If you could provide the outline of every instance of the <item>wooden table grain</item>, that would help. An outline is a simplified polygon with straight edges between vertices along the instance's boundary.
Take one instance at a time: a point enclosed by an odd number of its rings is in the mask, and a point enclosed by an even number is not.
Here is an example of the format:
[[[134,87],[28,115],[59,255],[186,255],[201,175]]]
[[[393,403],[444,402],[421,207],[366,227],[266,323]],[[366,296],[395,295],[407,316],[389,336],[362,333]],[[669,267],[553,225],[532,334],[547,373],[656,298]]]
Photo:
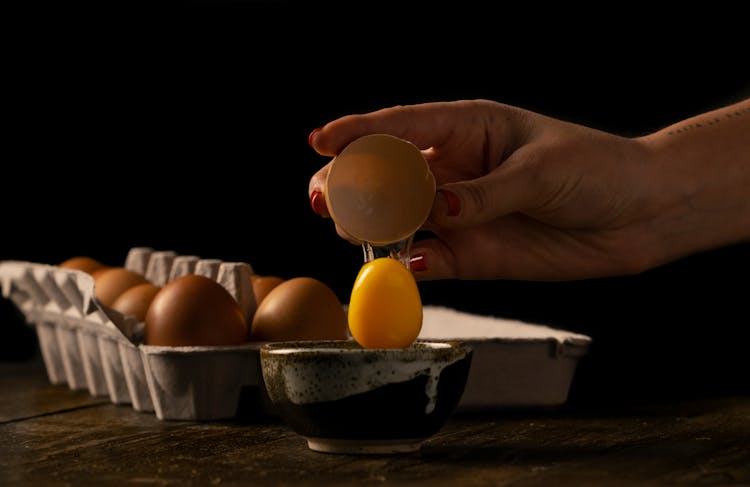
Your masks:
[[[501,411],[478,413],[456,413],[439,433],[429,439],[418,453],[368,456],[326,454],[308,450],[305,441],[274,417],[251,421],[191,422],[164,421],[146,413],[61,386],[50,385],[40,358],[18,363],[0,363],[0,486],[51,485],[265,485],[290,486],[371,485],[460,486],[712,485],[750,485],[750,397],[716,397],[632,405],[619,408],[562,408],[551,411]]]

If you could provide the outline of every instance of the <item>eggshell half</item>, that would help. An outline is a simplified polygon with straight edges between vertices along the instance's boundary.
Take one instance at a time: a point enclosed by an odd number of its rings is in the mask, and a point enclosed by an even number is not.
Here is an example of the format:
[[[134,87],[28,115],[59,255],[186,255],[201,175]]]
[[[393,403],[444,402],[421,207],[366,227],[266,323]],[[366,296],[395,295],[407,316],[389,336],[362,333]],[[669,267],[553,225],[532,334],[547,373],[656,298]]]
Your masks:
[[[327,177],[325,194],[327,206],[334,221],[351,236],[362,241],[382,245],[404,240],[416,232],[426,220],[431,210],[436,188],[435,179],[424,156],[414,144],[400,138],[385,134],[372,134],[357,139],[344,148],[333,160]]]

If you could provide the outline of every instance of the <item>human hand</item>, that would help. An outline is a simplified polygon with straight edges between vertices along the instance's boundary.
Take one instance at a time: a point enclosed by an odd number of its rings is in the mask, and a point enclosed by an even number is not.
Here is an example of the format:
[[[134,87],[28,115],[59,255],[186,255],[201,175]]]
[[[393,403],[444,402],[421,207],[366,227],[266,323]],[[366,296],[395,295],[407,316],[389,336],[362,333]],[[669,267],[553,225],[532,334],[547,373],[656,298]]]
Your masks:
[[[723,130],[729,142],[730,164],[738,178],[723,179],[720,191],[699,192],[701,179],[700,156],[695,164],[674,157],[675,144],[662,133],[642,138],[626,138],[488,100],[472,100],[393,107],[362,115],[349,115],[330,122],[310,135],[310,144],[319,154],[334,156],[355,138],[372,133],[387,133],[410,141],[422,150],[439,185],[431,214],[423,228],[436,236],[414,242],[412,249],[412,268],[417,279],[498,279],[567,280],[636,273],[702,248],[750,236],[750,204],[739,202],[729,217],[741,226],[739,232],[707,225],[706,219],[724,196],[739,201],[749,188],[747,152],[737,149],[740,129]],[[311,177],[309,190],[312,205],[320,215],[328,214],[322,194],[330,162]],[[709,211],[695,211],[690,205],[699,200]],[[336,229],[342,237],[349,238],[340,228]]]

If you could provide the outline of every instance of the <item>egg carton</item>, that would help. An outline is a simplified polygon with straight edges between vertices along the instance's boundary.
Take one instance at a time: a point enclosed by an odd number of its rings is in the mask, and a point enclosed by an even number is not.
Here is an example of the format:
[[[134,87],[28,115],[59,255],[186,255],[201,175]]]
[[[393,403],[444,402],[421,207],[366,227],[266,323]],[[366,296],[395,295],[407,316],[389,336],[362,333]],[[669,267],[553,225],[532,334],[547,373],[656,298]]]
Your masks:
[[[88,273],[46,264],[21,261],[1,261],[0,266],[0,281],[3,296],[10,299],[23,314],[28,324],[36,329],[41,353],[50,384],[67,385],[71,390],[86,391],[94,397],[108,397],[113,404],[132,406],[135,411],[154,413],[159,419],[204,421],[234,418],[240,416],[274,414],[266,394],[259,363],[260,343],[249,343],[236,346],[180,347],[151,346],[143,343],[144,324],[99,303],[94,294],[94,280]],[[226,262],[216,259],[207,259],[144,247],[133,247],[127,254],[124,267],[143,275],[153,284],[160,286],[187,274],[199,274],[210,278],[221,284],[238,302],[246,317],[251,319],[257,307],[250,277],[255,271],[245,262]]]
[[[536,323],[531,323],[494,316],[474,314],[438,305],[424,306],[424,321],[418,338],[426,340],[455,340],[463,342],[473,350],[472,362],[464,392],[458,406],[458,410],[467,411],[509,409],[554,409],[566,403],[579,361],[588,353],[593,340],[589,336]]]

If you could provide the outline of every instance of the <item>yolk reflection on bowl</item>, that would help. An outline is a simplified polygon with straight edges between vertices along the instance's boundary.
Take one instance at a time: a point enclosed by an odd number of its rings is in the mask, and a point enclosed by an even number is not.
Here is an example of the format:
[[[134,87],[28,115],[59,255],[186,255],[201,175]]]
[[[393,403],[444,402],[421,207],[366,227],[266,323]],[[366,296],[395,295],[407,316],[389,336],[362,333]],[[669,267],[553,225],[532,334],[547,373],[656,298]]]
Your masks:
[[[353,286],[348,309],[349,328],[353,338],[364,348],[406,348],[414,342],[420,333],[423,318],[421,298],[415,279],[409,270],[398,260],[387,257],[381,257],[366,263],[361,268]]]

